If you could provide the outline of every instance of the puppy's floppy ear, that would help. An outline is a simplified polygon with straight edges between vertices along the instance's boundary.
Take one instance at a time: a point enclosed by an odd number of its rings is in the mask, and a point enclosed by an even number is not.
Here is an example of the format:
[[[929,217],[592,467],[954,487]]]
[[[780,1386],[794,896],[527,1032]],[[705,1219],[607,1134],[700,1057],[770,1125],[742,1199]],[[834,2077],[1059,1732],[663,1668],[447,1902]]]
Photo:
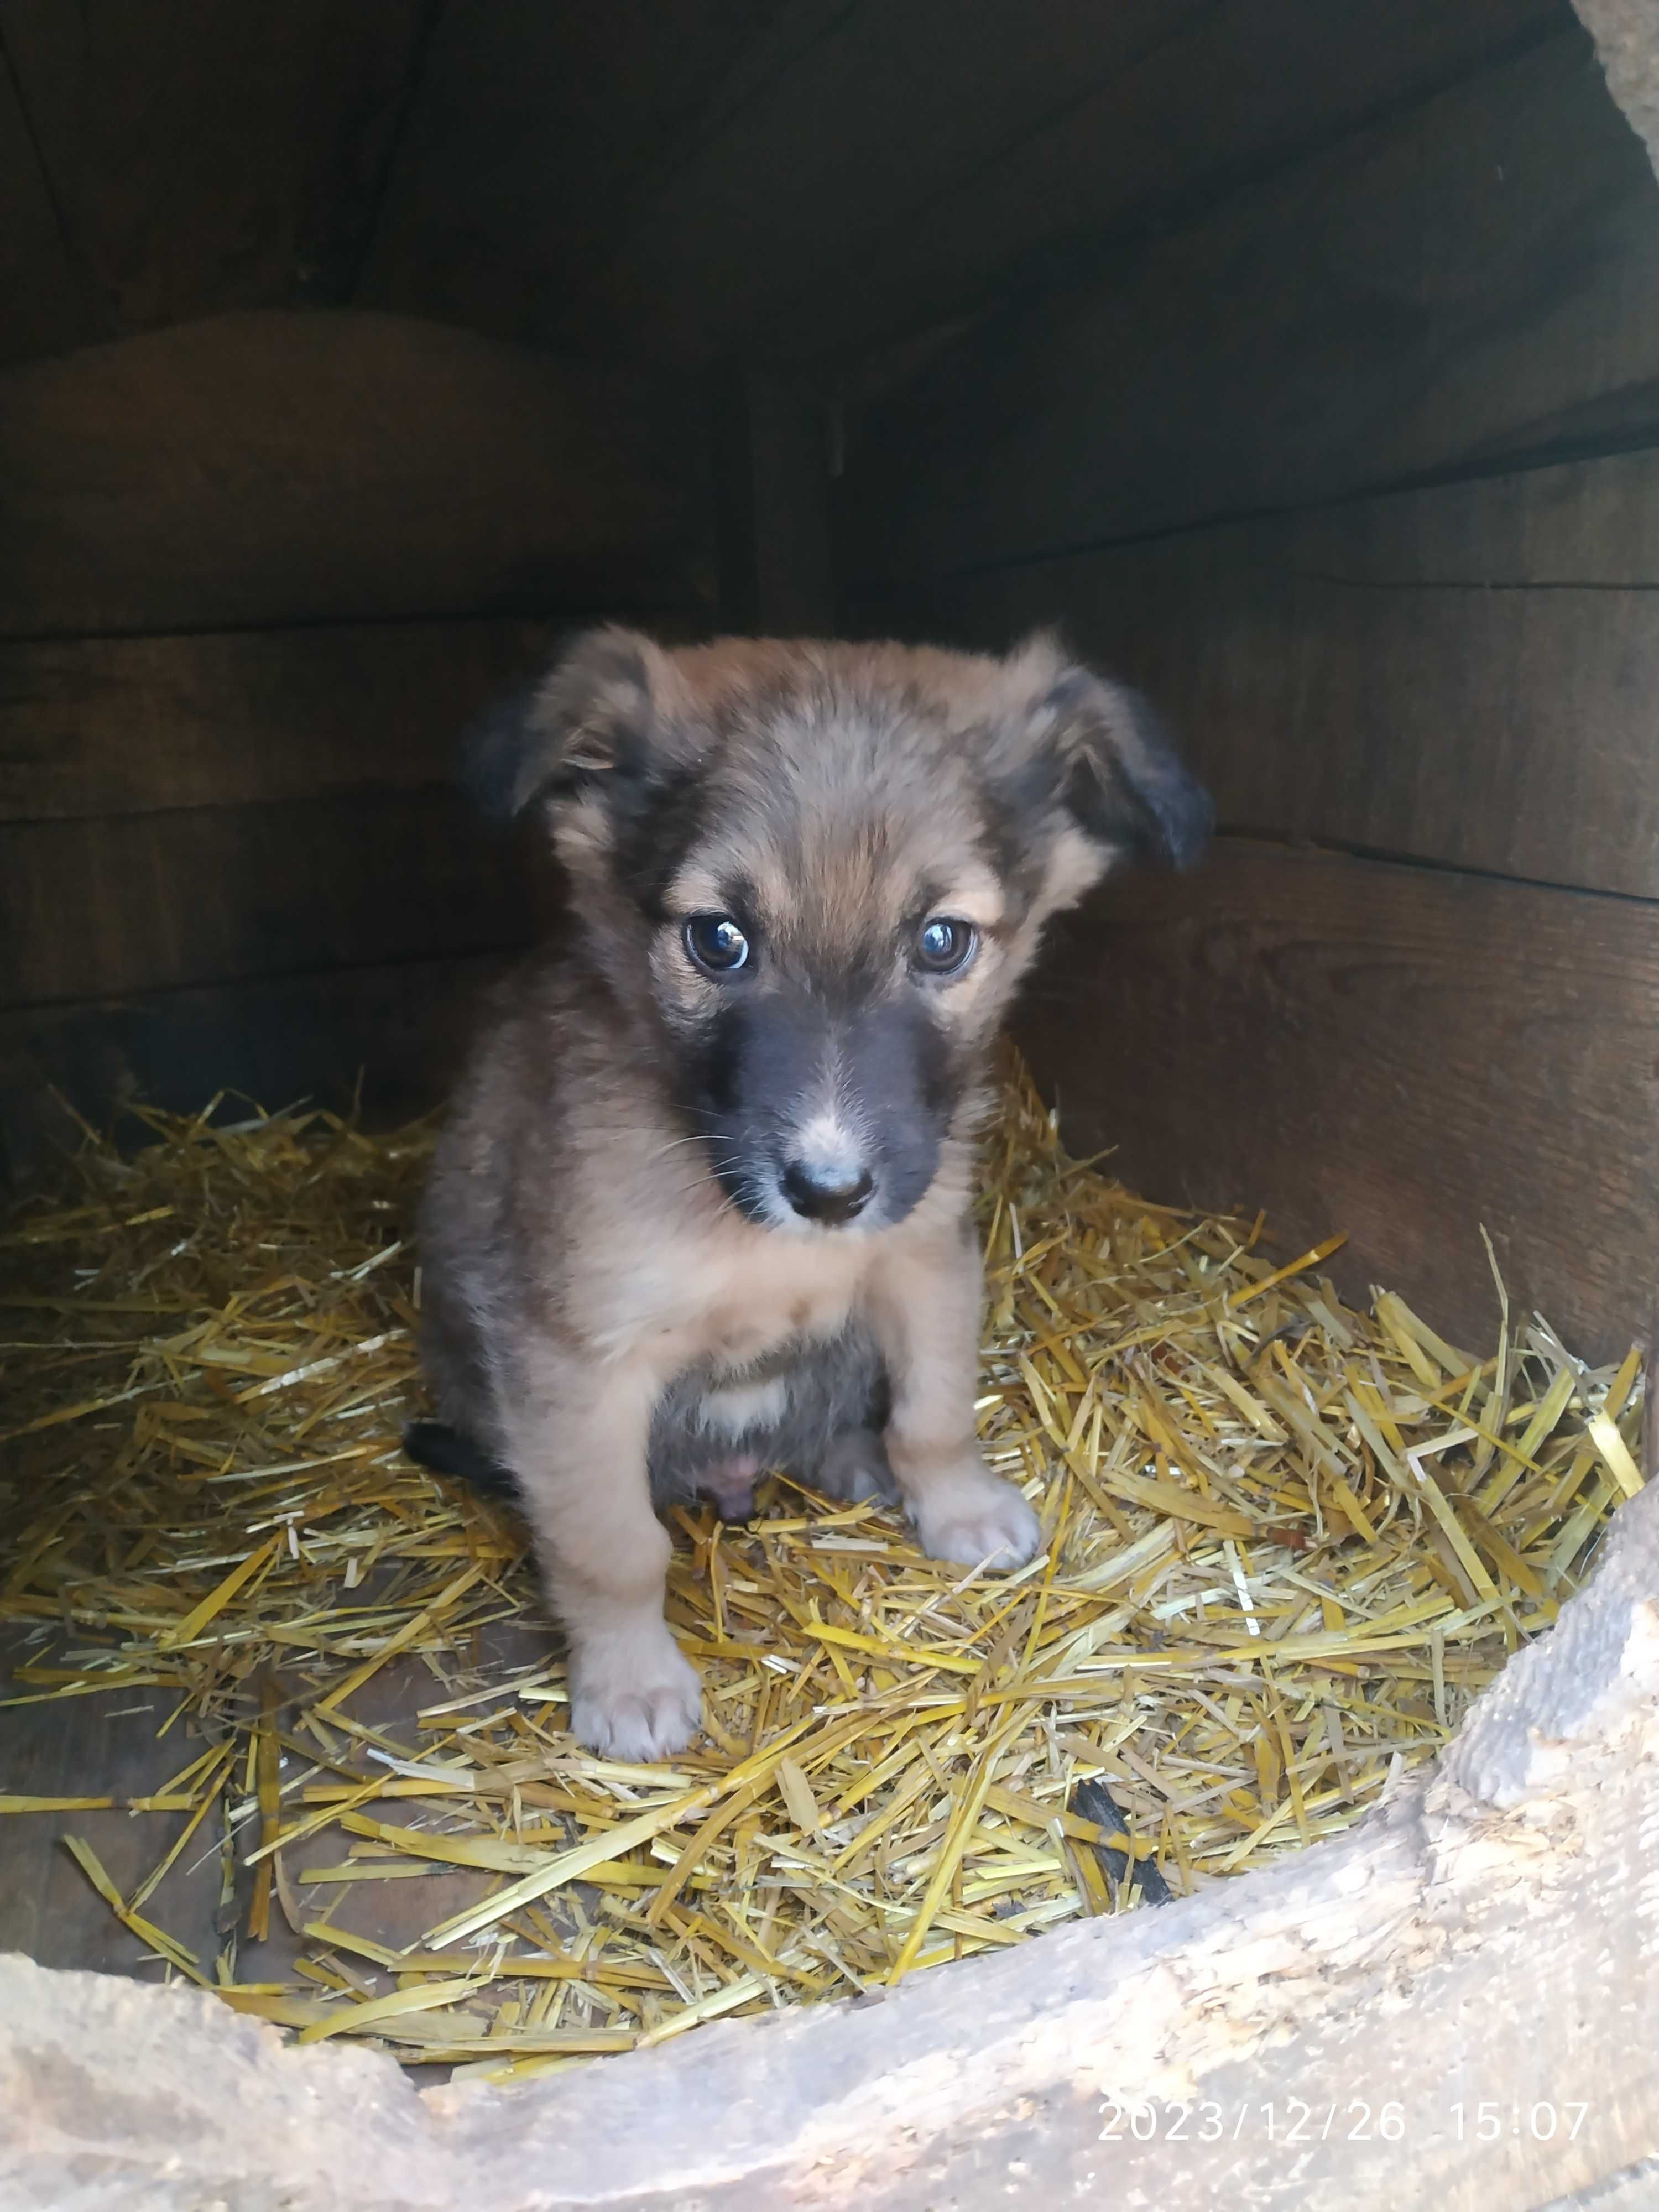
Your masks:
[[[1181,869],[1200,857],[1213,828],[1214,809],[1208,794],[1186,769],[1169,733],[1142,695],[1072,661],[1052,635],[1041,633],[1018,649],[1005,665],[1030,700],[1028,736],[1038,763],[1054,778],[1060,796],[1077,830],[1102,853],[1103,864],[1119,855],[1149,857]]]
[[[537,684],[488,713],[468,736],[464,750],[463,781],[486,817],[506,823],[535,803],[596,796],[608,807],[633,799],[670,765],[675,726],[666,709],[674,687],[669,659],[651,640],[636,632],[609,626],[580,635],[563,645],[549,672]]]

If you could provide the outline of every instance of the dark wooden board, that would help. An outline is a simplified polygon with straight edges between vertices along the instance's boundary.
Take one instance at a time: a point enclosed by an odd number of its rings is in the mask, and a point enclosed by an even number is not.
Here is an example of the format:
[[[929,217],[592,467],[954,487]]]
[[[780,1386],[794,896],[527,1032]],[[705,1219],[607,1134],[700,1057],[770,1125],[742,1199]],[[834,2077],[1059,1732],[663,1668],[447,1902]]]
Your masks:
[[[775,362],[845,362],[999,295],[1048,280],[1080,240],[1116,241],[1159,233],[1310,146],[1327,143],[1402,99],[1437,88],[1510,41],[1566,13],[1542,0],[1392,1],[1386,9],[1334,9],[1315,0],[1141,0],[1103,9],[1088,0],[886,0],[854,9],[769,94],[730,117],[642,210],[578,316],[690,358],[726,349]]]
[[[164,1970],[118,1922],[63,1844],[67,1835],[89,1842],[122,1895],[131,1896],[185,1825],[186,1814],[70,1810],[0,1817],[0,1953],[18,1949],[46,1966],[161,1979]],[[46,1796],[146,1795],[158,1790],[205,1746],[187,1724],[158,1741],[154,1733],[179,1699],[177,1690],[139,1689],[0,1708],[0,1791]],[[301,1872],[344,1861],[354,1838],[330,1824],[285,1854],[284,1875],[301,1925],[328,1917],[340,1928],[397,1948],[417,1944],[430,1928],[477,1903],[489,1877],[435,1864],[425,1879],[348,1885],[301,1883]],[[219,1946],[222,1816],[211,1813],[143,1910],[209,1969]],[[393,1660],[349,1702],[350,1717],[416,1751],[422,1747],[417,1714],[442,1696],[430,1669],[422,1660]],[[465,1662],[509,1674],[534,1662],[552,1643],[547,1625],[535,1614],[492,1625],[470,1641]],[[240,1979],[284,1978],[307,1943],[289,1922],[280,1893],[273,1893],[267,1940],[240,1948]],[[370,1816],[414,1826],[432,1818],[434,1805],[405,1798],[366,1803]],[[303,1673],[277,1675],[280,1723],[295,1729],[306,1689]],[[252,1876],[244,1869],[238,1877],[237,1922],[243,1926]],[[0,1696],[35,1694],[28,1684],[9,1683],[0,1650]],[[283,1781],[297,1780],[307,1762],[285,1752]],[[243,1853],[257,1840],[258,1820],[241,1832]],[[304,1807],[291,1793],[283,1810],[290,1821]]]
[[[12,72],[6,67],[9,17],[0,8],[0,205],[5,218],[0,224],[0,363],[65,348],[101,334],[67,243]]]
[[[453,771],[460,733],[480,708],[532,676],[544,665],[562,623],[482,618],[21,644],[0,641],[0,822],[301,798],[366,785],[406,787],[432,782]]]
[[[0,1180],[18,1181],[51,1172],[58,1155],[79,1144],[79,1133],[58,1099],[100,1126],[113,1121],[123,1139],[141,1139],[143,1129],[120,1114],[125,1104],[140,1098],[178,1112],[199,1112],[222,1090],[273,1110],[303,1097],[340,1111],[357,1099],[372,1126],[391,1126],[437,1107],[455,1076],[481,1000],[507,963],[501,953],[481,953],[271,977],[0,1014]]]
[[[601,267],[652,180],[671,175],[726,113],[846,10],[843,0],[699,0],[696,7],[664,7],[659,0],[580,0],[550,9],[541,0],[493,0],[490,6],[438,10],[356,295],[362,304],[452,319],[506,337],[538,341],[567,313],[574,289]]]
[[[975,159],[962,161],[946,184],[914,204],[872,210],[852,251],[840,240],[810,294],[799,288],[779,317],[794,349],[844,356],[854,340],[866,344],[1088,272],[1132,241],[1167,233],[1265,175],[1462,77],[1566,19],[1559,0],[1395,1],[1386,9],[1333,9],[1316,0],[1229,0],[1188,13],[1159,10],[1158,33],[1128,66],[1103,77],[1095,66],[1053,68],[1050,110],[1032,126],[988,132]],[[1072,8],[1073,21],[1101,35],[1098,11]],[[988,87],[1001,82],[995,66],[984,72]]]
[[[1142,0],[1104,9],[1085,0],[731,0],[674,11],[630,0],[624,5],[449,11],[435,29],[365,276],[365,299],[602,353],[683,362],[842,362],[1042,273],[1030,264],[1083,234],[1119,239],[1165,228],[1249,178],[1440,84],[1567,13],[1560,0],[1395,0],[1388,9],[1336,10],[1317,0]]]
[[[529,924],[525,890],[497,838],[480,826],[460,794],[443,787],[339,793],[317,799],[0,826],[0,1006],[25,1006],[495,947],[520,941]]]
[[[1276,1243],[1291,1253],[1340,1230],[1351,1239],[1330,1270],[1352,1294],[1376,1282],[1396,1290],[1452,1341],[1489,1352],[1497,1330],[1497,1301],[1480,1231],[1490,1232],[1516,1311],[1540,1309],[1576,1351],[1598,1359],[1617,1356],[1651,1325],[1659,1182],[1659,906],[1227,840],[1190,878],[1134,876],[1109,893],[1052,948],[1021,1022],[1021,1037],[1077,1151],[1115,1144],[1113,1170],[1157,1200],[1267,1211]]]
[[[43,1964],[161,1979],[161,1966],[141,1964],[144,1946],[120,1925],[61,1842],[66,1833],[88,1841],[124,1897],[131,1896],[163,1856],[187,1821],[185,1814],[143,1814],[112,1809],[0,1816],[0,1950],[20,1950]],[[143,1796],[155,1792],[204,1747],[200,1739],[179,1729],[158,1742],[155,1733],[178,1700],[177,1692],[139,1688],[0,1708],[0,1791],[15,1795]],[[157,1894],[152,1914],[191,1951],[212,1959],[219,1889],[218,1856],[192,1874],[190,1864],[217,1844],[218,1828],[210,1820]],[[10,1636],[0,1655],[0,1697],[39,1696],[34,1686],[11,1680],[8,1665],[36,1655]]]
[[[1177,729],[1230,828],[1295,835],[1542,881],[1659,897],[1659,453],[1652,451],[1391,496],[995,571],[934,586],[908,607],[866,610],[872,624],[1000,647],[1027,629],[1057,622],[1076,650],[1141,685]]]
[[[770,43],[778,61],[760,98],[726,102],[719,123],[672,169],[658,175],[600,271],[562,307],[556,327],[588,344],[623,343],[633,352],[690,362],[732,356],[775,361],[854,354],[886,331],[870,323],[862,289],[861,252],[872,239],[916,226],[937,193],[985,161],[988,149],[1033,136],[1085,85],[1115,84],[1147,53],[1211,12],[1210,0],[1125,0],[1106,10],[1074,0],[977,0],[967,9],[945,0],[884,0],[830,10],[816,40]]]
[[[282,7],[251,9],[241,0],[146,0],[142,8],[65,6],[58,0],[3,0],[0,27],[69,236],[117,331],[138,330],[235,307],[344,300],[354,284],[431,9],[420,0],[285,0]]]
[[[872,416],[849,473],[844,511],[848,574],[866,580],[951,574],[1223,518],[1354,495],[1427,475],[1484,471],[1507,456],[1638,443],[1659,429],[1659,182],[1603,83],[1588,38],[1576,27],[1226,201],[1206,218],[994,319]]]
[[[834,633],[837,616],[829,520],[829,412],[816,395],[764,374],[733,372],[720,381],[716,413],[715,459],[721,591],[720,619],[722,630],[763,635],[820,636]]]
[[[58,636],[615,605],[679,608],[713,600],[703,395],[615,372],[577,371],[473,334],[389,315],[343,312],[231,314],[15,368],[0,376],[0,636]]]

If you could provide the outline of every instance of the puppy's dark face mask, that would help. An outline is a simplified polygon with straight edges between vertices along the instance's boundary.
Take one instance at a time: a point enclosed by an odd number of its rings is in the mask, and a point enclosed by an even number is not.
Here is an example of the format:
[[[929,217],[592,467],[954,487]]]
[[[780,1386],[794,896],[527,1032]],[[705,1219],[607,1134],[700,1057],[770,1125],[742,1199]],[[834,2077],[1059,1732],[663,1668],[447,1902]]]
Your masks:
[[[899,649],[727,644],[670,654],[633,634],[607,630],[578,642],[529,702],[486,735],[483,760],[507,811],[545,805],[578,926],[636,1034],[648,1038],[668,1097],[730,1201],[750,1219],[786,1234],[861,1234],[894,1225],[919,1203],[935,1178],[945,1139],[967,1126],[988,1045],[1049,914],[1073,902],[1115,861],[1142,852],[1184,864],[1208,835],[1210,807],[1139,700],[1072,664],[1045,638],[1000,662]]]

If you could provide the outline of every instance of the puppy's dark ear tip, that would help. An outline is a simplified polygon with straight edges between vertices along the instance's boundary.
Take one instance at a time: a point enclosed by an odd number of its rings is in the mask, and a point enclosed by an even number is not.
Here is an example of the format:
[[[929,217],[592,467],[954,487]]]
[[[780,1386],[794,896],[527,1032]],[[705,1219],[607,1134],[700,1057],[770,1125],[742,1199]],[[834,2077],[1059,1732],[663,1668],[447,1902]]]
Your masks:
[[[1147,844],[1156,857],[1179,872],[1188,870],[1200,860],[1214,832],[1216,817],[1214,803],[1208,792],[1187,769],[1169,726],[1145,696],[1125,686],[1120,689],[1136,743],[1125,767],[1149,827]]]
[[[527,689],[517,696],[497,702],[480,716],[465,733],[459,750],[456,781],[486,821],[505,827],[520,811],[520,784],[526,746],[526,726],[534,695]]]
[[[554,642],[545,671],[485,708],[464,733],[456,756],[455,781],[485,820],[501,827],[511,823],[556,779],[561,763],[561,732],[565,720],[550,697],[562,681],[573,678],[579,695],[590,679],[589,663],[600,671],[630,641],[624,632],[602,629],[567,631]]]

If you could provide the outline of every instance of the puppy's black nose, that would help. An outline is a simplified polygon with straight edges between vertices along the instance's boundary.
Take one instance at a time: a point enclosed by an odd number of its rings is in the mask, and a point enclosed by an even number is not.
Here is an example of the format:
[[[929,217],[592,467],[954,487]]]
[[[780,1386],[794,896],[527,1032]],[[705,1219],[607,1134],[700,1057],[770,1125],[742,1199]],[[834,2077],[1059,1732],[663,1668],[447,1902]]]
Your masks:
[[[786,1168],[781,1178],[782,1190],[795,1211],[806,1218],[830,1226],[850,1220],[862,1209],[874,1188],[873,1177],[866,1170],[813,1170],[797,1161]]]

